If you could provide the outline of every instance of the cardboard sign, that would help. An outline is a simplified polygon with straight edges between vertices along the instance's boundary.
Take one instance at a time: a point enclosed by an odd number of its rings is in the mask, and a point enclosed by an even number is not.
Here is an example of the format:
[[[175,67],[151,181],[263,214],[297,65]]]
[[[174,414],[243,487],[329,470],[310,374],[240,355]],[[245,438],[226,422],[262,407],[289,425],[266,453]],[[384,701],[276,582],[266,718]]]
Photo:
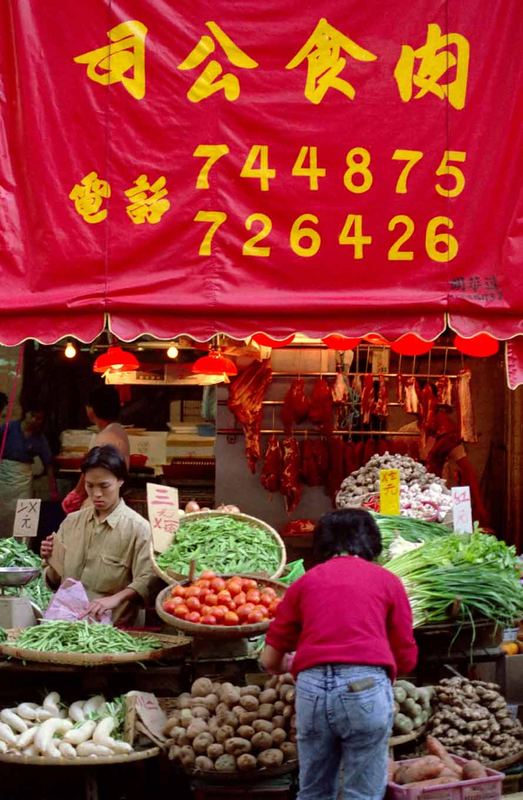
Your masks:
[[[452,487],[451,490],[453,502],[452,512],[453,514],[453,527],[455,532],[462,533],[471,533],[473,529],[472,515],[470,493],[470,486],[464,486],[462,487]]]
[[[22,538],[27,537],[36,537],[37,533],[40,513],[41,499],[18,499],[16,508],[13,531],[13,536]]]
[[[178,490],[176,488],[157,484],[147,483],[147,498],[148,516],[150,522],[155,552],[162,553],[169,547],[172,542],[174,534],[178,528],[179,520]]]
[[[155,743],[161,745],[165,743],[166,739],[164,732],[167,717],[161,708],[155,695],[151,693],[136,691],[127,693],[126,700],[126,716],[124,726],[124,738],[132,744],[137,732],[142,732]]]
[[[380,513],[388,515],[400,515],[400,473],[399,469],[380,469]]]

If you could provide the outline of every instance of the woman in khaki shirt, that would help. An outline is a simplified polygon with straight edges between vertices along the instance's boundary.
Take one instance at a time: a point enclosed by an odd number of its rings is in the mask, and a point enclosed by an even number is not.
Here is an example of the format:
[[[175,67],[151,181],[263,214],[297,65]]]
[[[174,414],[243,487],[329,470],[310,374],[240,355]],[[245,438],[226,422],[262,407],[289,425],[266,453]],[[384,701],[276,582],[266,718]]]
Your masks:
[[[55,549],[54,566],[47,565],[46,579],[51,588],[56,589],[65,578],[73,578],[81,581],[91,602],[85,615],[99,619],[106,610],[112,611],[112,622],[133,623],[139,610],[149,598],[157,582],[150,557],[149,544],[151,534],[149,523],[137,513],[128,507],[120,496],[120,489],[127,475],[126,464],[118,450],[109,444],[90,449],[81,467],[87,493],[92,505],[68,515],[57,532],[42,541],[40,553],[43,559],[49,560]]]

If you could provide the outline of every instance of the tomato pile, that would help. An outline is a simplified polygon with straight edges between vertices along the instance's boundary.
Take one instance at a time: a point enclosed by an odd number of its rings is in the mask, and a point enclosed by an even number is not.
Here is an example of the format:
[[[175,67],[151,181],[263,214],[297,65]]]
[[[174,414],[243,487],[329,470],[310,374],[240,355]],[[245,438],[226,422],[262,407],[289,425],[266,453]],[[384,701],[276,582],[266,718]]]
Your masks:
[[[218,576],[213,572],[205,571],[198,579],[187,585],[177,585],[172,588],[170,595],[163,603],[163,610],[180,619],[194,623],[231,626],[260,623],[273,618],[280,600],[272,587],[261,585],[254,579],[236,576],[226,579]]]

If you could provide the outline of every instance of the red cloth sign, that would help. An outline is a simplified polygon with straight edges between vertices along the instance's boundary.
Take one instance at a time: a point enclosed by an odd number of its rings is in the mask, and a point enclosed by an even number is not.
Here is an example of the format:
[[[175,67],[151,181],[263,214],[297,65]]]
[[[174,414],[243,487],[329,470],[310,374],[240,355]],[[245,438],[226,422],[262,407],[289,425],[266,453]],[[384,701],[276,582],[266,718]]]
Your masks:
[[[431,0],[287,2],[242,0],[160,3],[59,0],[4,0],[0,8],[1,150],[2,303],[0,309],[0,341],[10,344],[30,335],[48,343],[68,333],[92,340],[109,312],[113,331],[124,340],[148,332],[167,337],[186,332],[204,340],[219,330],[240,337],[261,329],[280,337],[297,330],[317,336],[338,332],[353,336],[377,330],[392,339],[409,330],[431,339],[443,330],[447,311],[453,326],[466,336],[483,329],[501,337],[522,332],[523,174],[523,18],[520,0],[443,2]]]

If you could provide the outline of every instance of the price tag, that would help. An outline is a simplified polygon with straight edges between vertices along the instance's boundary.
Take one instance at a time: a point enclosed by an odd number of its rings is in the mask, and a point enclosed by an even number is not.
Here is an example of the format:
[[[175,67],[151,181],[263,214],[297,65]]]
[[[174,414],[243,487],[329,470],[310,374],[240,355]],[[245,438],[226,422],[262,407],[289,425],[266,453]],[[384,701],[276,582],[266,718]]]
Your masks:
[[[453,527],[455,532],[460,533],[471,533],[473,529],[470,490],[469,486],[453,487],[451,489],[453,503],[452,511],[453,513]]]
[[[17,503],[14,522],[13,532],[13,536],[22,538],[27,537],[36,537],[37,533],[40,513],[41,499],[18,499]]]
[[[163,553],[171,544],[179,523],[179,511],[178,490],[173,487],[147,483],[147,498],[148,516],[150,522],[155,552]]]
[[[400,515],[400,469],[381,469],[379,473],[380,487],[380,513],[388,515]]]
[[[133,722],[135,727],[143,732],[153,741],[157,744],[161,745],[167,740],[163,732],[167,720],[167,716],[161,708],[155,695],[151,693],[138,691],[133,691],[127,694],[126,703],[127,711],[130,712],[130,717],[134,716]],[[127,735],[132,735],[130,730]],[[133,741],[127,737],[127,741]]]

